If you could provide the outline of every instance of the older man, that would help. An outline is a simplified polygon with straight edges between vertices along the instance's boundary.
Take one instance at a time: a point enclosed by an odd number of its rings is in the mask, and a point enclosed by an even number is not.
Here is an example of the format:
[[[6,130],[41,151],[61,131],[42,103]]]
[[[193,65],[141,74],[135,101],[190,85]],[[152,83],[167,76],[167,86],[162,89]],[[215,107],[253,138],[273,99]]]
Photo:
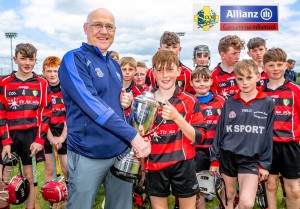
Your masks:
[[[121,180],[112,175],[109,170],[114,163],[116,157],[124,152],[131,144],[135,151],[138,157],[145,157],[149,154],[151,149],[149,141],[143,139],[131,126],[124,122],[123,113],[123,108],[129,107],[132,101],[132,97],[122,89],[122,72],[117,62],[110,58],[108,50],[113,43],[116,29],[114,16],[111,12],[103,8],[99,8],[90,12],[83,27],[84,31],[87,36],[87,43],[83,43],[79,49],[72,50],[65,54],[62,61],[59,72],[64,102],[66,107],[68,134],[67,138],[68,142],[68,162],[67,166],[69,174],[69,196],[67,206],[68,209],[83,209],[92,208],[98,191],[101,184],[104,183],[105,187],[105,209],[132,209],[132,184]]]

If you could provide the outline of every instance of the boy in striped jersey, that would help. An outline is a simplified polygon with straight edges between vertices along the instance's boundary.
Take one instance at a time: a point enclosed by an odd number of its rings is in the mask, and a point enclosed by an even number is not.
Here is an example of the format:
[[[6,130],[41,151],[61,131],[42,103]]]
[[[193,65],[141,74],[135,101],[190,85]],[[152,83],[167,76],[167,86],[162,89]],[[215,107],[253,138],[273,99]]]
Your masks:
[[[166,50],[160,50],[153,56],[153,72],[159,88],[154,90],[155,98],[163,107],[161,114],[158,115],[154,123],[158,127],[151,136],[152,145],[151,152],[145,164],[145,169],[147,170],[146,187],[146,192],[150,197],[152,208],[168,209],[168,202],[167,198],[170,193],[170,187],[174,196],[179,197],[179,203],[181,208],[190,209],[194,209],[196,202],[196,194],[199,193],[199,189],[195,173],[194,159],[195,155],[195,147],[191,144],[201,142],[204,136],[204,129],[202,128],[203,118],[197,98],[193,95],[181,90],[175,83],[177,77],[181,72],[177,56],[173,52]]]
[[[26,208],[30,209],[34,208],[34,188],[32,166],[32,161],[31,157],[36,154],[37,161],[40,161],[44,159],[44,155],[42,151],[44,143],[47,137],[47,133],[49,128],[50,118],[52,117],[51,100],[50,90],[46,80],[38,76],[33,70],[36,63],[36,55],[37,49],[32,45],[28,43],[25,44],[21,43],[16,46],[14,61],[18,66],[18,71],[12,73],[7,77],[3,79],[3,93],[8,103],[7,116],[7,122],[12,142],[3,145],[2,156],[7,155],[11,158],[11,152],[16,152],[22,161],[24,171],[24,175],[28,180],[30,184],[30,193],[26,203]]]
[[[162,34],[160,41],[160,46],[157,50],[167,50],[171,51],[177,55],[178,56],[179,56],[182,49],[181,45],[180,44],[180,39],[178,35],[174,32],[166,31]],[[192,92],[193,88],[191,87],[189,82],[190,80],[192,70],[190,69],[186,66],[179,60],[178,60],[180,68],[181,68],[181,72],[177,77],[176,81],[176,85],[181,89],[187,92]],[[146,82],[150,87],[150,85],[154,88],[158,87],[157,82],[153,73],[153,68],[152,68],[147,71],[147,75]]]
[[[66,179],[68,178],[67,173],[66,165],[67,161],[67,147],[66,138],[67,134],[66,119],[66,112],[62,97],[62,94],[60,86],[60,82],[58,76],[58,70],[61,62],[60,58],[54,56],[50,56],[45,59],[43,63],[43,74],[48,82],[51,91],[52,103],[52,117],[50,121],[50,128],[47,135],[47,139],[44,145],[45,154],[44,173],[44,183],[50,182],[53,178],[54,170],[52,154],[52,146],[54,146],[58,149],[58,153],[63,174]]]
[[[300,125],[299,127],[300,119],[300,89],[299,85],[288,79],[283,78],[286,67],[286,62],[287,54],[280,48],[272,48],[266,52],[263,58],[264,68],[269,77],[269,81],[264,91],[267,94],[272,97],[275,104],[275,116],[273,132],[273,159],[271,167],[269,171],[270,175],[267,182],[267,192],[269,207],[271,209],[277,208],[277,197],[278,177],[279,173],[282,175],[286,194],[286,205],[287,209],[300,209],[300,189],[299,185],[300,175]]]
[[[226,99],[234,95],[238,92],[238,88],[233,70],[235,64],[239,61],[240,57],[241,50],[244,49],[244,42],[238,36],[234,35],[228,35],[220,39],[218,47],[218,50],[222,61],[215,68],[212,72],[212,77],[213,81],[212,92],[221,95]]]
[[[213,141],[217,124],[219,120],[222,108],[224,104],[225,100],[222,96],[218,95],[214,95],[210,90],[212,83],[211,71],[206,67],[198,67],[192,72],[191,85],[195,92],[195,96],[196,96],[200,104],[204,121],[206,125],[206,134],[204,139],[199,144],[195,144],[196,150],[195,164],[196,168],[196,172],[199,172],[203,170],[209,170],[210,162],[210,154]],[[205,209],[205,200],[204,195],[200,193],[199,199],[196,206],[197,209]]]
[[[266,44],[266,40],[262,38],[258,37],[256,37],[250,39],[247,44],[248,51],[247,53],[257,65],[260,73],[260,81],[256,84],[261,88],[262,88],[267,85],[266,84],[268,80],[268,76],[264,70],[263,69],[263,57],[267,50]]]

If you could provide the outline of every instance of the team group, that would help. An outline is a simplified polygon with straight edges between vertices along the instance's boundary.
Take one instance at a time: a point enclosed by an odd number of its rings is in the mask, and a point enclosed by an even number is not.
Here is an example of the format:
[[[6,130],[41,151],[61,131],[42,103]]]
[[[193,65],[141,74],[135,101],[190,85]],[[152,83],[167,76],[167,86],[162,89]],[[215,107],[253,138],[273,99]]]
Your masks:
[[[191,119],[187,118],[188,114],[184,108],[184,115],[179,104],[183,102],[174,99],[179,89],[195,95],[199,103],[202,119],[205,125],[205,136],[197,135],[195,139],[190,142],[196,148],[195,163],[195,171],[210,170],[213,176],[215,172],[221,173],[225,181],[228,199],[226,208],[235,208],[238,203],[238,208],[253,208],[257,187],[257,181],[267,180],[267,192],[269,208],[277,208],[277,198],[278,174],[282,175],[285,187],[286,199],[287,208],[299,208],[299,159],[300,155],[298,134],[299,112],[298,106],[300,101],[296,97],[299,91],[299,85],[295,83],[296,77],[292,70],[295,64],[295,60],[287,60],[287,55],[282,49],[278,48],[267,49],[265,40],[259,37],[250,39],[247,44],[248,54],[252,59],[239,61],[240,53],[244,48],[245,43],[236,35],[227,35],[220,40],[218,48],[221,61],[211,72],[209,68],[210,64],[210,52],[207,45],[199,45],[194,48],[193,57],[195,67],[193,71],[189,69],[179,61],[177,77],[175,83],[176,89],[172,97],[159,99],[160,95],[156,93],[156,99],[165,105],[168,99],[177,110],[194,127],[199,124],[199,117],[194,125]],[[127,92],[132,92],[134,97],[144,91],[150,85],[154,88],[162,88],[166,85],[163,78],[169,79],[167,69],[162,78],[155,74],[155,56],[153,60],[153,68],[147,70],[146,66],[130,57],[124,57],[119,61],[123,75],[123,86]],[[172,133],[178,133],[178,127],[170,126],[163,128],[164,134],[158,129],[158,135],[166,135],[175,138],[152,140],[152,151],[146,163],[145,170],[163,170],[170,167],[180,161],[181,153],[178,153],[178,149],[182,144],[174,145],[179,138]],[[159,50],[169,50],[178,56],[181,50],[179,37],[173,32],[165,32],[161,37]],[[189,185],[181,182],[180,191],[172,189],[172,193],[177,197],[183,197],[187,193],[192,194],[192,190],[185,192],[183,185],[192,188],[193,182]],[[151,172],[146,175],[148,179],[146,183],[146,193],[150,195],[152,205],[156,201],[151,199],[150,189],[158,176],[153,177],[151,182]],[[197,197],[196,209],[205,208],[205,202],[204,195],[200,193]],[[173,155],[174,159],[168,159],[168,163],[164,162],[164,155],[169,155],[171,150],[177,153]],[[178,199],[175,198],[175,208],[179,208]],[[238,179],[239,191],[236,191],[236,183]],[[153,189],[153,196],[157,195],[157,190]],[[189,200],[190,208],[193,208],[193,203]],[[160,154],[160,159],[156,159],[156,154]],[[159,196],[168,196],[167,192]],[[225,197],[223,193],[223,203],[225,203]],[[179,129],[185,130],[178,124]],[[193,179],[190,175],[186,179]],[[161,119],[156,119],[158,124]],[[184,160],[188,160],[187,154]],[[239,201],[235,200],[238,195]],[[174,146],[172,150],[169,146]],[[185,204],[182,208],[186,208]]]
[[[267,49],[265,40],[258,37],[250,39],[247,44],[248,54],[252,59],[239,61],[241,52],[245,47],[245,42],[235,35],[228,35],[220,39],[218,49],[221,61],[211,72],[210,68],[210,52],[207,45],[199,45],[195,47],[193,55],[195,70],[190,70],[179,61],[178,56],[181,50],[179,36],[172,32],[164,32],[160,40],[160,46],[152,59],[152,68],[148,70],[144,63],[135,61],[132,57],[115,58],[115,54],[107,51],[113,41],[115,30],[114,16],[108,10],[100,8],[90,12],[84,25],[84,30],[88,40],[78,49],[67,52],[62,61],[57,57],[47,57],[43,64],[43,73],[46,80],[37,75],[32,71],[36,62],[37,50],[32,44],[17,44],[14,59],[19,69],[1,80],[0,115],[0,122],[2,144],[1,160],[7,155],[11,159],[13,151],[21,157],[25,178],[30,182],[30,192],[25,208],[34,209],[34,188],[31,156],[35,155],[38,161],[45,161],[45,183],[53,179],[53,168],[52,153],[57,149],[60,156],[63,173],[68,181],[69,198],[66,208],[92,208],[100,185],[105,184],[105,209],[132,208],[132,183],[122,181],[114,176],[109,171],[117,156],[126,150],[130,143],[138,157],[144,158],[141,172],[146,171],[145,192],[150,198],[152,209],[168,208],[168,197],[171,192],[177,199],[178,207],[184,209],[205,208],[205,196],[201,194],[195,173],[204,170],[209,170],[211,175],[221,174],[226,186],[226,191],[221,192],[221,208],[253,208],[258,182],[266,180],[266,186],[269,208],[273,209],[277,208],[277,191],[279,174],[283,177],[287,209],[300,209],[300,143],[300,106],[300,86],[284,75],[287,67],[287,55],[282,48]],[[162,107],[154,122],[158,129],[147,138],[143,138],[129,125],[124,122],[129,116],[133,98],[148,90],[149,86]],[[1,190],[6,186],[9,175],[5,171],[1,161]],[[235,203],[237,182],[239,187],[239,201]],[[290,59],[289,64],[294,65],[295,61]],[[68,148],[66,143],[68,137]]]

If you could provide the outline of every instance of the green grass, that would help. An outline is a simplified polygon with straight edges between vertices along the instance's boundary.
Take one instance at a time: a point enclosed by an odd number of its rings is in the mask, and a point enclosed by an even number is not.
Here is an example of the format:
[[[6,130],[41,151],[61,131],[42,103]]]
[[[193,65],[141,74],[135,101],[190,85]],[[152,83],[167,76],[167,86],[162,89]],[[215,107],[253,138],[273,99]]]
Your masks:
[[[97,195],[93,209],[100,209],[102,208],[101,205],[103,201],[104,191],[102,186],[101,188],[98,195]],[[37,167],[39,183],[39,185],[38,183],[39,189],[41,189],[44,176],[43,168],[44,170],[44,164],[42,163],[38,163]],[[211,202],[207,202],[206,204],[206,208],[209,209],[213,209],[218,205],[218,201],[217,198],[213,198],[215,199]],[[282,195],[281,188],[279,188],[278,191],[278,209],[283,209],[285,208],[281,201],[282,199]],[[40,198],[42,209],[49,209],[49,203],[45,201],[44,200],[41,194],[40,193]],[[173,209],[174,207],[174,197],[172,196],[171,195],[168,199],[169,205],[169,209]],[[24,209],[25,207],[25,203],[24,203],[20,205],[13,205],[12,204],[11,209]],[[151,209],[151,208],[150,204],[147,204],[147,209]],[[259,209],[259,207],[255,205],[254,209]]]

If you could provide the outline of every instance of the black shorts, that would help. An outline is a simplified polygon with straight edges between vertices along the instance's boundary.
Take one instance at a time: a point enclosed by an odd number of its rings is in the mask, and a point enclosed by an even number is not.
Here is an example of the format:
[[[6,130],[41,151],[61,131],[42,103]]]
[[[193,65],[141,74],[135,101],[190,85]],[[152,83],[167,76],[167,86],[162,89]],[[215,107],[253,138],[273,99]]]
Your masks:
[[[13,143],[11,147],[11,152],[15,152],[21,159],[23,165],[32,165],[32,159],[30,156],[31,152],[30,150],[30,146],[34,141],[36,138],[38,128],[29,128],[31,129],[23,130],[12,130],[9,132],[12,139]],[[37,162],[45,161],[44,160],[44,153],[45,152],[41,151],[36,154],[36,158]],[[2,148],[1,146],[1,150],[2,152]],[[2,165],[2,161],[1,159],[1,163]]]
[[[238,174],[253,174],[258,175],[259,167],[259,158],[257,157],[249,157],[241,155],[234,154],[233,152],[229,151],[221,150],[220,153],[220,172],[230,177],[237,177]]]
[[[49,141],[48,138],[45,142],[44,146],[45,154],[51,154],[52,152],[52,146]],[[63,155],[67,154],[67,144],[66,139],[64,143],[63,143],[61,148],[59,149],[58,150],[58,154]],[[53,136],[60,136],[63,130],[64,129],[55,129],[51,128],[51,133],[52,131]]]
[[[170,187],[174,196],[181,198],[186,198],[191,197],[199,193],[199,188],[195,172],[194,159],[190,159],[188,160],[182,161],[175,164],[164,169],[156,171],[148,171],[146,178],[146,190],[145,188],[146,194],[152,196],[161,197],[165,197],[169,196],[170,192]]]
[[[300,144],[294,141],[289,141],[291,142],[280,143],[282,142],[273,142],[273,158],[270,171],[269,172],[270,174],[277,175],[281,174],[284,178],[289,179],[296,179],[300,178]]]
[[[210,166],[210,149],[208,148],[196,148],[196,155],[194,159],[195,159],[195,171],[198,172],[205,170],[209,170]]]

